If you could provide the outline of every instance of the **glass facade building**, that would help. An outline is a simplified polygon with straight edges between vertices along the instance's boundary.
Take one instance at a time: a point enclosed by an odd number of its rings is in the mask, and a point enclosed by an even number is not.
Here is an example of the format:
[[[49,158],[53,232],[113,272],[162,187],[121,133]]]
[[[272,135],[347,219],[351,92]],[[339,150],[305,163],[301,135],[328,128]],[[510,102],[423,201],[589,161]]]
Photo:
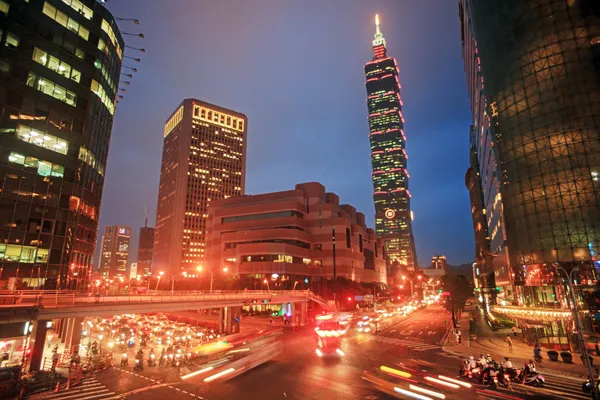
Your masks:
[[[98,221],[117,90],[116,84],[119,80],[124,43],[112,15],[99,3],[93,0],[46,0],[12,1],[0,0],[0,280],[16,282],[18,286],[39,286],[51,289],[56,287],[83,288],[89,278],[97,237]]]
[[[211,201],[243,195],[245,190],[246,153],[247,141],[247,117],[243,114],[194,99],[185,99],[167,121],[164,130],[164,140],[152,263],[152,271],[164,271],[176,279],[184,272],[196,273],[196,268],[204,263],[208,212]]]
[[[131,235],[131,228],[124,226],[106,226],[102,240],[99,270],[101,278],[106,279],[111,279],[115,277],[119,277],[128,278],[127,270]]]
[[[367,101],[369,115],[368,119],[370,132],[371,158],[373,171],[372,176],[374,192],[376,231],[377,236],[383,238],[390,262],[397,262],[408,270],[412,270],[418,266],[412,229],[412,216],[410,208],[410,193],[408,187],[407,155],[405,149],[404,118],[402,112],[402,101],[400,97],[399,70],[395,59],[387,56],[386,42],[379,28],[379,20],[377,15],[376,20],[377,32],[373,41],[374,58],[365,65]]]
[[[471,98],[474,124],[478,123],[476,143],[497,285],[503,289],[498,295],[499,301],[506,306],[551,307],[569,307],[560,273],[562,267],[567,272],[579,267],[575,282],[581,294],[592,290],[597,282],[598,254],[600,247],[600,91],[600,2],[593,0],[513,0],[508,1],[460,0],[459,15],[462,26],[463,52]],[[568,336],[569,324],[545,323],[537,335]]]

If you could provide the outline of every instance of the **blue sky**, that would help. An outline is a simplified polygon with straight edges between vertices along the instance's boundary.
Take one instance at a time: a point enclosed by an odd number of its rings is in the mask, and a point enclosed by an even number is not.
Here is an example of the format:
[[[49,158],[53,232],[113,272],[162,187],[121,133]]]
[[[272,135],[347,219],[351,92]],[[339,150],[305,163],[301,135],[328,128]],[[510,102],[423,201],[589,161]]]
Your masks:
[[[363,65],[372,58],[371,41],[375,32],[374,15],[379,12],[389,55],[397,58],[402,86],[412,207],[415,215],[413,226],[420,265],[428,265],[433,254],[446,254],[451,265],[472,261],[474,248],[468,193],[463,182],[468,163],[468,143],[470,116],[461,54],[457,2],[444,0],[172,0],[168,1],[112,0],[106,4],[116,17],[139,18],[140,26],[124,21],[119,24],[123,32],[144,33],[145,39],[125,36],[128,45],[147,49],[145,55],[127,49],[126,55],[143,58],[140,64],[128,59],[125,65],[139,68],[117,108],[111,142],[100,220],[100,235],[107,224],[130,225],[135,233],[143,223],[145,205],[152,224],[155,218],[164,124],[168,116],[184,98],[193,97],[245,113],[248,117],[247,194],[253,194],[290,189],[299,182],[318,181],[339,195],[341,202],[353,205],[367,216],[368,225],[373,226],[373,203]]]

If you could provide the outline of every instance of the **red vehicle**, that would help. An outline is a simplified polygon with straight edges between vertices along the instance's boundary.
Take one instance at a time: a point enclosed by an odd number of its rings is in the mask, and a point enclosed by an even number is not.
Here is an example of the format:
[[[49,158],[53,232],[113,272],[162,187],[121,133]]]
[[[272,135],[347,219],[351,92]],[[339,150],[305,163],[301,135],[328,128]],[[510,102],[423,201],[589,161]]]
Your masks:
[[[342,334],[340,331],[340,326],[339,321],[328,320],[326,321],[322,321],[315,330],[317,337],[317,347],[315,351],[319,357],[333,356],[338,357],[342,357],[345,355],[341,348],[341,340]]]

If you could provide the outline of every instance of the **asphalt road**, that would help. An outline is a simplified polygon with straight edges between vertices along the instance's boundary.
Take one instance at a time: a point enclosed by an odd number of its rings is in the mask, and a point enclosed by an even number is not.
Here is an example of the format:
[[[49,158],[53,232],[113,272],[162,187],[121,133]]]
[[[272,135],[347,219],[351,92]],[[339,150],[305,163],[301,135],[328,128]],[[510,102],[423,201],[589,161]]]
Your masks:
[[[430,380],[439,380],[440,375],[456,379],[460,359],[442,351],[439,343],[446,330],[445,321],[449,321],[449,314],[437,306],[431,306],[406,317],[399,317],[378,335],[350,332],[343,340],[341,348],[347,355],[341,359],[322,359],[316,356],[314,331],[308,327],[297,331],[285,330],[282,339],[285,350],[276,359],[225,382],[203,383],[201,379],[180,380],[174,368],[146,368],[140,373],[134,373],[131,366],[124,368],[113,368],[100,373],[86,383],[91,388],[76,397],[57,396],[51,400],[99,400],[112,399],[116,396],[130,400],[173,400],[200,399],[215,400],[246,399],[250,400],[287,399],[370,399],[410,398],[384,394],[363,378],[365,371],[382,377],[394,387],[414,391],[410,386],[445,394],[445,399],[485,398],[509,400],[523,398],[533,394],[553,394],[554,398],[579,399],[577,382],[548,377],[549,389],[538,390],[516,385],[515,391],[491,392],[475,385],[471,388],[447,386]],[[382,366],[401,371],[404,377],[381,373]],[[426,399],[436,399],[433,395],[422,392]],[[94,395],[94,388],[104,391]]]

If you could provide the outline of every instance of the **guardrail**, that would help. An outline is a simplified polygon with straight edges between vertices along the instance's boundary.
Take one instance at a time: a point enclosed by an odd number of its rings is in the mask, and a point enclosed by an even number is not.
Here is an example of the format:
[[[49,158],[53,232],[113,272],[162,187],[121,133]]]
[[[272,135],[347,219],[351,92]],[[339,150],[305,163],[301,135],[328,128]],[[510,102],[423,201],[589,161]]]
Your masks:
[[[79,304],[149,303],[204,301],[227,301],[236,300],[247,301],[268,299],[272,301],[280,297],[306,298],[315,301],[315,295],[308,291],[225,291],[209,293],[197,291],[183,292],[168,292],[164,291],[152,293],[138,294],[109,295],[77,292],[54,294],[25,293],[6,295],[0,294],[0,307],[12,307],[16,305],[27,305],[49,307],[69,306]]]

